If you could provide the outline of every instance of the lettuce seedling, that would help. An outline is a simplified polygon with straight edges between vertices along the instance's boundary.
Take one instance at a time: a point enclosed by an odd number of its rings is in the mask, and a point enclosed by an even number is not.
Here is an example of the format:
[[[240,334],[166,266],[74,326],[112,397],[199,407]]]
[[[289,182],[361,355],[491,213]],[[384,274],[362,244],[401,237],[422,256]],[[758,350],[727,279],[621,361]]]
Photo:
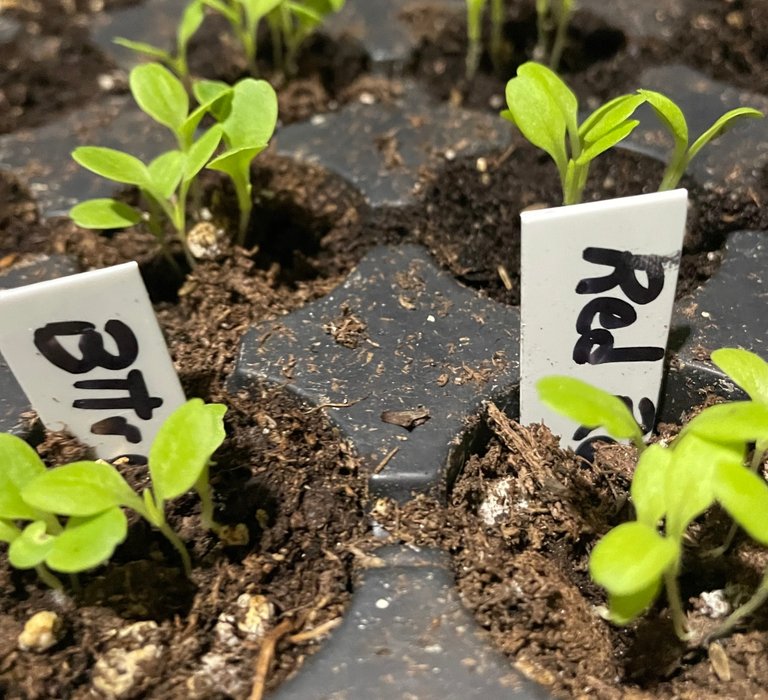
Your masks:
[[[467,20],[467,54],[465,60],[465,78],[470,81],[475,75],[479,66],[482,50],[482,23],[488,0],[466,0]],[[497,71],[501,70],[504,60],[506,48],[503,33],[505,15],[504,0],[490,0],[490,54],[493,65]]]
[[[238,82],[233,88],[225,109],[212,109],[211,113],[219,123],[226,150],[207,164],[208,168],[226,173],[234,184],[240,211],[238,234],[236,241],[239,245],[244,245],[252,208],[252,194],[250,168],[252,159],[266,148],[274,132],[278,113],[277,97],[273,88],[266,81],[247,78]],[[195,94],[201,102],[215,94],[216,89],[223,90],[229,86],[208,82],[197,85]]]
[[[656,444],[641,450],[630,491],[636,514],[636,521],[621,524],[609,532],[597,543],[590,557],[590,576],[609,593],[608,618],[619,624],[625,624],[642,614],[665,588],[675,631],[682,640],[689,636],[677,580],[680,572],[684,536],[692,521],[718,502],[758,543],[768,545],[768,484],[744,464],[747,445],[753,442],[763,444],[768,438],[768,405],[753,400],[716,405],[706,409],[688,423],[669,447]],[[538,383],[541,400],[549,406],[588,426],[602,425],[615,439],[630,438],[637,444],[639,429],[632,430],[629,411],[619,399],[586,384],[566,377],[546,377]],[[763,391],[766,370],[750,357],[729,350],[719,351],[718,360],[735,368],[734,372],[757,394]],[[751,599],[732,614],[713,635],[721,637],[768,599],[768,568],[762,582]]]
[[[553,71],[558,68],[564,47],[568,27],[573,10],[573,0],[536,0],[537,26],[537,42],[533,55],[537,61],[544,61],[548,55],[548,65]],[[551,49],[547,49],[551,42]]]
[[[465,75],[468,80],[474,77],[479,66],[482,49],[482,21],[485,9],[487,4],[487,0],[466,0],[467,20],[467,52],[465,60]]]
[[[203,22],[205,6],[201,0],[193,0],[186,7],[183,12],[177,29],[175,54],[154,46],[145,42],[135,41],[120,37],[114,39],[114,43],[125,47],[141,54],[157,60],[166,65],[184,81],[188,80],[189,74],[187,59],[187,50],[188,44]]]
[[[261,21],[266,19],[267,15],[278,7],[285,0],[201,0],[209,7],[223,16],[229,23],[238,41],[243,48],[250,71],[255,75],[257,71],[256,59],[257,51],[258,25]]]
[[[146,212],[113,199],[93,199],[77,205],[69,212],[75,223],[86,228],[106,229],[121,228],[136,224],[144,218],[162,246],[163,252],[171,258],[163,227],[164,217],[170,222],[182,244],[190,266],[196,264],[186,244],[187,203],[188,195],[200,171],[206,166],[227,172],[235,183],[241,211],[240,239],[242,242],[251,209],[249,170],[250,160],[265,148],[274,131],[277,114],[277,96],[267,82],[244,79],[233,87],[217,81],[199,81],[192,86],[199,103],[192,111],[184,85],[169,71],[158,63],[135,67],[130,74],[131,91],[139,107],[157,122],[170,129],[177,139],[178,148],[162,154],[148,164],[129,154],[110,148],[87,146],[75,149],[71,156],[79,164],[97,174],[117,182],[138,186],[146,206]],[[196,138],[198,127],[203,117],[210,113],[219,121]],[[220,157],[213,157],[222,137],[228,149]]]
[[[189,263],[193,265],[194,261],[186,245],[186,206],[188,192],[197,175],[210,160],[221,139],[221,126],[214,125],[195,140],[195,132],[209,105],[202,105],[190,113],[188,96],[183,85],[169,70],[157,63],[152,63],[133,68],[129,80],[132,94],[139,107],[153,119],[174,132],[179,148],[165,152],[147,164],[132,155],[115,149],[92,146],[78,147],[71,155],[77,163],[96,174],[119,183],[137,186],[147,205],[146,215],[150,229],[158,239],[165,253],[169,255],[162,223],[163,214],[170,221],[183,245]],[[144,216],[139,209],[113,199],[93,199],[78,204],[69,212],[75,223],[85,228],[105,229],[122,228],[137,224]]]
[[[517,77],[511,79],[506,85],[506,98],[508,109],[502,112],[501,116],[516,125],[526,139],[546,152],[554,160],[560,176],[564,205],[578,203],[581,199],[592,160],[628,136],[640,122],[630,118],[646,98],[638,94],[617,97],[594,111],[582,124],[578,125],[578,105],[576,96],[552,70],[536,62],[527,62],[517,69]]]
[[[139,496],[112,465],[101,461],[80,461],[47,470],[32,448],[15,436],[0,434],[0,459],[3,463],[0,473],[0,538],[10,543],[8,555],[10,563],[17,568],[35,568],[43,580],[57,587],[61,585],[44,567],[73,574],[106,562],[127,534],[127,523],[123,508],[130,508],[156,527],[178,551],[188,576],[191,571],[190,557],[183,543],[165,520],[165,504],[194,488],[201,498],[203,524],[217,532],[219,526],[213,521],[213,504],[208,479],[209,459],[224,440],[223,416],[227,408],[219,404],[205,404],[199,399],[192,399],[173,412],[160,428],[150,450],[149,469],[152,485]],[[30,522],[22,529],[17,526],[19,520]],[[66,518],[66,524],[62,526],[60,518]]]
[[[744,107],[731,110],[720,117],[689,146],[689,135],[688,126],[683,112],[671,99],[660,93],[642,89],[637,92],[644,96],[662,123],[674,138],[674,146],[669,163],[664,173],[659,191],[674,189],[677,186],[688,165],[704,146],[731,128],[740,121],[746,118],[761,118],[765,115],[756,109]]]
[[[266,21],[271,30],[275,64],[285,75],[293,75],[297,72],[296,59],[301,45],[331,12],[337,12],[343,7],[345,0],[202,0],[206,5],[226,18],[243,48],[249,68],[255,75],[257,71],[256,63],[258,30],[262,20]]]
[[[306,40],[324,21],[329,14],[340,11],[345,4],[345,0],[284,0],[268,15],[267,20],[271,30],[273,46],[275,53],[275,64],[280,67],[285,75],[295,75],[298,70],[297,59],[301,46]]]

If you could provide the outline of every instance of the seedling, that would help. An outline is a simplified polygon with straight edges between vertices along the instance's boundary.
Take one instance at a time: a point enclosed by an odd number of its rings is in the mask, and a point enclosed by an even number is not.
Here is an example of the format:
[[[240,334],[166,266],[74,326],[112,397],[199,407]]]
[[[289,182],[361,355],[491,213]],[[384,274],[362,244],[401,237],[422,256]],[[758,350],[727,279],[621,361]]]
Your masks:
[[[502,112],[501,116],[515,124],[526,139],[546,152],[555,161],[560,177],[565,205],[577,203],[581,200],[591,163],[597,156],[614,146],[629,135],[640,122],[630,117],[646,99],[643,95],[625,95],[615,98],[593,112],[582,124],[578,125],[578,105],[576,96],[552,70],[536,62],[528,62],[518,67],[517,76],[507,83],[506,94],[508,109]]]
[[[157,60],[166,65],[184,81],[188,80],[189,72],[187,58],[187,49],[189,41],[199,28],[203,21],[205,7],[202,0],[193,0],[186,7],[181,17],[177,31],[175,54],[144,42],[135,41],[120,37],[114,39],[115,43],[130,49],[138,53]]]
[[[244,245],[252,207],[250,165],[254,157],[266,148],[276,126],[278,110],[275,92],[267,82],[246,77],[232,88],[231,101],[226,102],[226,109],[212,108],[210,113],[219,122],[226,150],[208,163],[207,168],[227,173],[234,184],[240,212],[237,245]],[[202,104],[213,101],[215,105],[217,89],[221,95],[229,88],[224,83],[205,82],[196,84],[195,95]]]
[[[280,66],[286,75],[294,75],[298,72],[297,59],[301,46],[306,40],[324,21],[329,14],[340,11],[345,4],[345,0],[284,0],[268,15],[268,22],[270,26],[275,54],[275,65]]]
[[[190,557],[183,543],[165,520],[165,503],[193,489],[200,495],[202,506],[201,518],[205,526],[216,531],[220,528],[213,520],[213,504],[208,479],[209,459],[224,440],[223,416],[227,408],[220,404],[205,404],[199,399],[192,399],[173,412],[160,428],[149,453],[149,469],[152,485],[139,496],[112,465],[105,462],[81,461],[47,470],[33,449],[21,439],[11,435],[0,435],[0,458],[4,466],[0,473],[0,539],[10,543],[8,554],[10,563],[17,568],[35,568],[42,579],[54,587],[61,587],[60,582],[47,570],[76,573],[104,563],[126,537],[127,523],[123,508],[130,508],[156,527],[171,543],[180,555],[187,576],[191,571]],[[30,521],[21,529],[17,521]]]
[[[482,51],[482,22],[488,0],[466,0],[467,18],[467,53],[465,61],[465,75],[468,81],[474,77],[478,69]],[[503,34],[503,26],[505,17],[504,0],[490,0],[490,22],[491,26],[490,45],[490,54],[494,67],[497,71],[501,69],[505,52],[505,46]]]
[[[301,45],[331,12],[337,12],[343,7],[345,0],[201,0],[208,6],[225,17],[230,24],[245,53],[249,68],[255,75],[257,71],[256,60],[258,47],[257,42],[260,22],[265,19],[271,31],[275,64],[285,75],[294,75],[297,69],[296,60]]]
[[[720,117],[689,146],[689,135],[688,126],[683,112],[672,100],[660,93],[642,89],[637,92],[644,96],[662,123],[674,138],[674,148],[659,189],[661,191],[673,189],[677,186],[688,165],[704,146],[712,141],[746,118],[761,118],[765,115],[756,109],[744,107],[731,110]]]
[[[536,0],[537,26],[537,42],[533,55],[537,61],[544,61],[549,55],[548,64],[552,70],[557,70],[562,56],[568,27],[573,10],[573,0]]]
[[[106,229],[122,228],[136,224],[145,219],[169,259],[170,255],[163,225],[164,217],[170,222],[182,244],[189,264],[193,266],[195,262],[186,244],[187,200],[189,192],[201,170],[232,154],[232,146],[219,158],[212,158],[223,136],[227,144],[237,143],[237,165],[241,167],[248,151],[250,158],[265,148],[276,124],[277,99],[273,89],[266,82],[247,79],[230,88],[227,84],[203,81],[192,87],[201,104],[190,112],[189,99],[182,83],[160,64],[153,63],[134,68],[130,75],[130,87],[134,98],[141,109],[157,122],[172,130],[179,148],[165,152],[147,164],[132,155],[110,148],[87,146],[75,149],[71,156],[79,164],[97,174],[117,182],[138,186],[146,206],[146,212],[113,199],[93,199],[77,205],[69,212],[75,223],[85,228]],[[212,126],[196,139],[196,131],[203,117],[210,112],[227,123]],[[241,106],[235,111],[236,117],[226,120],[231,104],[243,105],[253,110],[249,121],[243,118]],[[250,185],[238,184],[238,201],[247,209],[246,218],[250,213],[251,202],[240,195],[245,189],[250,193]],[[237,171],[240,181],[244,177],[242,167]]]
[[[689,524],[717,502],[758,542],[768,546],[768,522],[764,517],[768,504],[768,484],[744,464],[747,445],[753,442],[761,444],[768,440],[768,405],[754,400],[716,405],[704,410],[685,427],[669,448],[657,443],[641,450],[630,492],[638,519],[617,526],[598,542],[590,556],[590,576],[609,593],[607,617],[618,624],[626,624],[648,610],[664,584],[675,631],[682,640],[689,637],[677,580],[680,570],[684,536]],[[566,377],[546,377],[539,382],[541,400],[552,408],[588,426],[603,426],[615,439],[630,438],[637,444],[638,427],[632,430],[628,422],[632,418],[623,403],[607,393]],[[768,573],[767,569],[763,580],[752,598],[732,614],[710,637],[722,636],[768,599]],[[750,357],[740,365],[740,376],[753,388],[762,390],[765,375],[760,376],[752,371],[757,366]],[[718,356],[728,362],[740,354],[724,349]]]

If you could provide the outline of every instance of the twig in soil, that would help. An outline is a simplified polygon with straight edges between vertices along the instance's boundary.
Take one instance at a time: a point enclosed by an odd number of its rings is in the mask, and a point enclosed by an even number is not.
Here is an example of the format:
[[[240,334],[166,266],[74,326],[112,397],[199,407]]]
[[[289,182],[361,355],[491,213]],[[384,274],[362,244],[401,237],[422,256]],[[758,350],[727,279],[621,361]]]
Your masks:
[[[336,628],[342,621],[342,617],[337,617],[326,621],[311,630],[292,635],[287,638],[290,643],[297,644],[315,640]]]
[[[265,690],[266,682],[277,642],[284,636],[289,633],[294,623],[294,619],[285,619],[264,637],[255,666],[255,671],[250,696],[250,700],[262,700]]]
[[[370,395],[367,395],[352,401],[346,400],[342,402],[327,402],[323,403],[311,408],[307,409],[306,413],[311,413],[324,408],[345,408],[350,407],[366,399]]]
[[[385,456],[373,469],[373,474],[377,474],[383,470],[384,468],[399,450],[399,447],[393,447]]]

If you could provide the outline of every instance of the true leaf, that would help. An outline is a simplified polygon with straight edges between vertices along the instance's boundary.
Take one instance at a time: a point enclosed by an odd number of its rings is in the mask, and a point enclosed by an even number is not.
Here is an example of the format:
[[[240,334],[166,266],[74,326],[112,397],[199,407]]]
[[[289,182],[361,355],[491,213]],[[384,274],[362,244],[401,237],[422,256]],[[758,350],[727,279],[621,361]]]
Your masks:
[[[646,99],[640,95],[623,95],[612,100],[596,110],[585,121],[579,129],[579,136],[585,144],[592,144],[599,140],[607,134],[625,123],[628,119]]]
[[[39,476],[27,485],[22,492],[23,499],[35,507],[49,512],[75,516],[91,516],[116,506],[125,505],[136,510],[135,505],[140,499],[113,466],[103,462],[81,461],[54,468]]]
[[[672,540],[665,538],[658,534],[655,528],[641,522],[628,522],[620,525],[609,532],[597,543],[590,556],[589,567],[590,574],[594,581],[605,588],[613,596],[630,596],[647,589],[661,578],[666,569],[674,562],[679,553],[678,545]]]
[[[736,522],[756,541],[764,545],[768,545],[768,484],[754,472],[738,463],[721,463],[716,466],[714,487],[715,497]]]
[[[768,363],[753,352],[737,348],[722,348],[711,353],[711,360],[740,387],[746,392],[753,401],[768,404]]]
[[[610,149],[629,135],[636,127],[640,122],[636,120],[630,120],[621,124],[611,131],[610,131],[584,149],[581,154],[576,160],[576,165],[582,166],[588,163],[602,153]]]
[[[76,205],[70,210],[69,215],[78,226],[88,229],[99,229],[104,230],[124,228],[137,224],[141,219],[141,213],[133,207],[117,200],[106,198],[100,198],[85,201]]]
[[[549,407],[588,428],[603,427],[615,439],[629,439],[642,444],[642,432],[627,406],[617,397],[580,380],[565,376],[554,375],[540,379],[536,384],[540,400]]]
[[[150,449],[149,466],[155,496],[160,501],[170,500],[177,497],[192,488],[213,453],[222,443],[225,437],[223,417],[227,407],[220,404],[206,404],[200,399],[191,399],[173,412],[163,423]]]
[[[127,533],[127,518],[120,508],[115,507],[92,517],[84,518],[70,518],[63,532],[55,538],[52,549],[44,561],[51,569],[65,573],[74,573],[95,567],[109,559],[117,546],[125,540]]]
[[[131,72],[129,78],[130,88],[134,98],[141,109],[156,121],[166,126],[177,133],[188,116],[189,102],[184,85],[167,69],[156,62],[135,67]]]
[[[149,180],[148,168],[138,158],[118,150],[104,147],[88,146],[83,146],[75,149],[72,153],[72,158],[80,165],[103,177],[122,183],[137,185],[143,188]]]
[[[55,542],[55,537],[46,532],[46,524],[41,521],[35,521],[24,528],[20,535],[11,542],[8,552],[8,559],[13,566],[20,569],[32,568],[41,564],[52,550]]]

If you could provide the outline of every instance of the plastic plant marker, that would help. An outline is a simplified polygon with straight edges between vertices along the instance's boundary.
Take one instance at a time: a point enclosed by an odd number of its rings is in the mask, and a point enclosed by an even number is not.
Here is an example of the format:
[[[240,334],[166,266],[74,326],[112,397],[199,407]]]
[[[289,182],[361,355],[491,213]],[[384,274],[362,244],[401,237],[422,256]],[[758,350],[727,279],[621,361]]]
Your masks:
[[[679,190],[522,213],[521,376],[521,423],[544,422],[568,445],[588,456],[590,443],[602,434],[552,411],[539,400],[535,385],[542,376],[563,375],[582,380],[622,398],[629,406],[645,433],[652,428],[657,404],[686,218],[687,192]]]
[[[136,262],[121,265],[0,292],[0,351],[44,424],[51,429],[67,429],[85,443],[92,445],[99,457],[109,460],[125,454],[145,459],[155,434],[164,419],[185,400]]]

